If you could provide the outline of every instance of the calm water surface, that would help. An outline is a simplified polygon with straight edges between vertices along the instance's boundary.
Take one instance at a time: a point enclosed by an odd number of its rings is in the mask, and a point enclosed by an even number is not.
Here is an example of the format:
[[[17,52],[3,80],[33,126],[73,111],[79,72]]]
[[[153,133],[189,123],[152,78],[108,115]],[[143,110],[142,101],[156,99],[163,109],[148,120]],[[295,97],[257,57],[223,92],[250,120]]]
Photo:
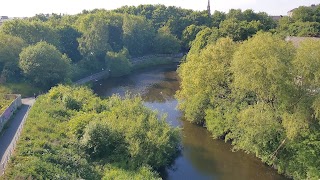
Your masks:
[[[260,162],[260,160],[251,155],[246,154],[242,152],[231,152],[231,145],[220,140],[213,140],[208,132],[203,128],[184,121],[180,111],[176,109],[177,101],[174,97],[175,92],[179,89],[179,79],[176,72],[177,64],[157,67],[152,69],[135,72],[129,76],[117,78],[112,78],[96,82],[93,87],[94,91],[101,97],[108,97],[115,93],[123,95],[127,92],[141,95],[145,103],[145,105],[153,109],[157,109],[161,113],[166,113],[168,122],[173,126],[177,127],[182,127],[182,142],[183,149],[181,155],[175,161],[173,166],[165,170],[162,174],[163,179],[175,180],[177,179],[190,180],[204,180],[209,179],[234,180],[278,180],[287,179],[282,176],[278,175],[276,171]]]

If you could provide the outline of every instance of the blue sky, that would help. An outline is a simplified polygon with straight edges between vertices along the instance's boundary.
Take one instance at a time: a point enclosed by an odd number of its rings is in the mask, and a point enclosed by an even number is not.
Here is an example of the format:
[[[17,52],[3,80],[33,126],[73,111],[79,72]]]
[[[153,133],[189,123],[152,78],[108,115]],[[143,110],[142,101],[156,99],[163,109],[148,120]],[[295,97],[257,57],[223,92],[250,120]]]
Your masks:
[[[0,16],[6,15],[12,17],[17,17],[32,16],[39,13],[54,13],[75,14],[80,12],[84,9],[88,10],[97,8],[114,9],[126,5],[153,4],[164,4],[168,6],[171,5],[184,8],[198,10],[205,10],[207,5],[207,0],[1,0],[0,5]],[[287,11],[299,6],[306,5],[308,6],[312,4],[320,4],[320,0],[211,0],[211,7],[212,11],[217,10],[226,12],[230,9],[252,9],[256,12],[264,11],[271,15],[285,15]]]

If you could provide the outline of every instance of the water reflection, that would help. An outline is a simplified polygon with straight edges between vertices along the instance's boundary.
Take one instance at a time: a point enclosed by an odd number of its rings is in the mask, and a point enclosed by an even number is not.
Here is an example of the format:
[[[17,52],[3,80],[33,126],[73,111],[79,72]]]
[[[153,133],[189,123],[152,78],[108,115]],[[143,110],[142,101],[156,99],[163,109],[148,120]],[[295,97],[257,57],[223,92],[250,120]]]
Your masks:
[[[176,159],[173,166],[167,169],[162,175],[165,179],[194,179],[198,180],[205,179],[220,179],[224,180],[235,179],[242,180],[253,179],[266,180],[273,179],[278,180],[286,178],[281,176],[274,170],[260,162],[260,160],[250,155],[240,152],[231,152],[231,145],[220,140],[213,140],[208,132],[203,128],[181,120],[182,116],[181,112],[176,109],[177,102],[174,98],[174,94],[179,88],[179,81],[176,71],[176,65],[162,66],[151,70],[136,72],[129,76],[118,78],[114,78],[96,82],[93,88],[96,93],[102,97],[106,97],[116,93],[123,95],[128,91],[135,94],[140,94],[145,102],[145,105],[153,109],[157,109],[162,114],[167,114],[167,121],[173,126],[178,127],[182,127],[182,140],[183,150],[181,156]]]

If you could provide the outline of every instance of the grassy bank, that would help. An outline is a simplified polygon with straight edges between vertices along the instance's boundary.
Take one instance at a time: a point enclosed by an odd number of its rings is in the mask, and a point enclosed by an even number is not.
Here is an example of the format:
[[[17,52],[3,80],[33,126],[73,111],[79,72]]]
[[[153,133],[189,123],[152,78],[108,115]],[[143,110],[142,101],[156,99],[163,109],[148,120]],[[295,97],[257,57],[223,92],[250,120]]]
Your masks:
[[[34,94],[38,94],[42,91],[39,88],[29,83],[25,83],[19,82],[21,83],[9,83],[1,84],[0,87],[0,94],[21,94],[22,98],[25,97],[35,96],[34,95]]]

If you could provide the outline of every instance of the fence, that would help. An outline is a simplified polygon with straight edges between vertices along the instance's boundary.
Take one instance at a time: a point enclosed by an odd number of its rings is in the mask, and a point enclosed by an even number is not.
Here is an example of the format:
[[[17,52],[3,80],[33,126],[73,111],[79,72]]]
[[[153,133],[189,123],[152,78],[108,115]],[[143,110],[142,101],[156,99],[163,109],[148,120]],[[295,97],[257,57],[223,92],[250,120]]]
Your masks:
[[[15,135],[7,149],[4,154],[1,160],[0,165],[0,176],[4,174],[6,166],[13,152],[23,128],[25,122],[28,116],[31,106],[29,106],[27,112],[23,118],[23,119],[17,130]]]
[[[22,105],[21,96],[22,95],[18,95],[10,94],[8,95],[4,95],[5,98],[10,98],[15,99],[5,111],[1,114],[0,119],[0,132],[1,132],[4,126],[11,117],[13,114],[17,109],[19,107]]]

